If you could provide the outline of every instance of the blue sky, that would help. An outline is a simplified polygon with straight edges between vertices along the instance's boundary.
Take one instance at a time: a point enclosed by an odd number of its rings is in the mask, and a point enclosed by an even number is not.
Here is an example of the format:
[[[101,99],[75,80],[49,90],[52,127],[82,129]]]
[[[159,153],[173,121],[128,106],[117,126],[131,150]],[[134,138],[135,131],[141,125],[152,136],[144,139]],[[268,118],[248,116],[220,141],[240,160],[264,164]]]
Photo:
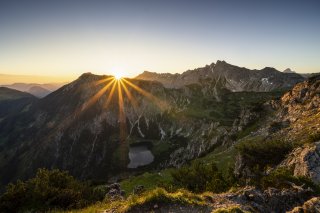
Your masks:
[[[269,65],[281,70],[288,67],[299,72],[320,72],[320,1],[310,0],[273,1],[233,0],[191,1],[173,0],[169,1],[121,0],[116,1],[100,0],[82,1],[61,0],[51,1],[29,0],[11,1],[0,1],[0,73],[36,75],[56,75],[74,77],[88,71],[99,74],[120,72],[128,76],[134,76],[145,70],[160,72],[180,72],[209,64],[218,60],[223,60],[236,65],[259,69]]]

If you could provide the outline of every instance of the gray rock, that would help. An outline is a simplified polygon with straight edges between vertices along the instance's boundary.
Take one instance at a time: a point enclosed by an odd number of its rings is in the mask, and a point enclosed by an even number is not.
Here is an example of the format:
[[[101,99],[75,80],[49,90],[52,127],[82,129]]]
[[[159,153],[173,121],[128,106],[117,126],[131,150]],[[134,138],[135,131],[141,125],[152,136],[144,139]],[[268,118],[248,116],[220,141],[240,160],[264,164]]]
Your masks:
[[[187,85],[194,84],[204,84],[209,81],[212,86],[208,88],[217,99],[219,99],[219,89],[224,88],[233,91],[256,91],[260,92],[271,91],[277,89],[289,88],[299,82],[303,81],[305,79],[301,75],[294,73],[283,73],[273,68],[267,67],[261,70],[250,70],[245,68],[232,65],[224,61],[217,61],[216,63],[192,70],[189,70],[181,74],[176,74],[164,73],[160,74],[146,71],[135,78],[145,80],[158,81],[168,88],[182,88]],[[207,92],[206,88],[204,88],[203,92]]]
[[[145,191],[145,187],[142,185],[138,185],[134,187],[136,188],[133,189],[133,194],[138,194],[136,195],[140,194]]]
[[[122,189],[121,191],[121,187],[119,183],[114,183],[108,186],[107,187],[108,193],[107,191],[106,197],[111,200],[123,199],[125,195],[125,193]]]
[[[316,213],[320,212],[320,197],[315,197],[305,202],[302,206],[296,207],[291,211],[286,213]]]
[[[320,150],[320,142],[316,142],[315,144],[303,147],[296,148],[296,149],[291,152],[288,156],[280,165],[280,167],[288,167],[286,168],[292,167],[294,172],[294,176],[304,176],[309,178],[314,182],[318,184],[319,182],[320,184],[320,154],[319,156]]]

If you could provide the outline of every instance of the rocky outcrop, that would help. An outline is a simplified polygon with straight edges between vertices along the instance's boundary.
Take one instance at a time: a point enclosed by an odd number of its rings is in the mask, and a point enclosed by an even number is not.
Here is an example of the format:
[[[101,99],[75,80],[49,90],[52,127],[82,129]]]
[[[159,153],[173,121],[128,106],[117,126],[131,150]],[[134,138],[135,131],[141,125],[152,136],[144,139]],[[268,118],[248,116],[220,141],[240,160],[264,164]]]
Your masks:
[[[282,111],[283,117],[288,118],[291,122],[295,122],[300,118],[310,115],[315,114],[319,112],[320,100],[320,76],[312,78],[311,79],[298,84],[291,90],[282,96],[281,101]]]
[[[307,206],[303,204],[312,197],[312,192],[307,189],[281,189],[269,188],[265,190],[260,190],[253,187],[246,187],[234,192],[230,192],[219,194],[206,193],[197,198],[198,200],[202,200],[201,205],[186,203],[182,203],[177,200],[169,198],[165,202],[161,202],[157,199],[150,199],[151,201],[144,203],[143,202],[135,206],[126,212],[138,213],[143,212],[180,212],[186,212],[190,213],[203,212],[251,212],[268,213],[272,212],[277,213],[283,213],[291,210],[298,206]],[[105,211],[108,212],[119,212],[116,208],[111,211]],[[314,205],[314,206],[318,205],[317,201],[312,200]],[[140,199],[144,201],[148,199]],[[144,194],[139,196],[145,196]]]
[[[304,176],[309,178],[314,182],[318,184],[320,183],[320,142],[316,142],[315,144],[302,147],[300,147],[292,151],[288,156],[280,165],[280,167],[293,168],[294,176]]]
[[[308,190],[284,189],[269,188],[265,190],[260,190],[252,187],[248,187],[234,193],[230,193],[218,194],[211,197],[212,207],[213,205],[214,209],[227,208],[237,206],[241,209],[250,212],[268,213],[273,212],[282,213],[290,210],[297,206],[301,205],[312,196],[312,192]]]
[[[188,143],[184,146],[180,147],[171,153],[169,158],[163,165],[163,167],[173,166],[175,167],[179,167],[184,164],[190,160],[198,157],[204,154],[209,150],[222,144],[226,139],[228,132],[226,128],[219,126],[219,123],[213,122],[209,123],[198,121],[193,124],[190,128],[184,128],[190,132],[186,132],[185,135],[189,134],[193,136],[189,138]]]
[[[287,212],[288,213],[316,213],[320,212],[320,197],[315,197],[305,202],[302,206],[296,207],[291,211]]]
[[[136,186],[135,186],[133,190],[133,194],[138,195],[144,192],[145,191],[145,187],[142,185],[138,185]]]
[[[287,92],[278,100],[273,100],[268,103],[270,107],[275,110],[274,116],[270,117],[273,124],[278,124],[272,127],[277,127],[278,134],[274,137],[280,137],[285,140],[294,141],[306,141],[310,135],[320,133],[320,125],[319,121],[320,117],[320,76],[315,76],[311,78],[294,86],[291,90]],[[269,131],[271,136],[275,131]]]
[[[282,72],[287,73],[295,73],[297,72],[293,71],[289,68],[286,69]]]
[[[188,137],[190,135],[189,139],[188,144],[177,149],[172,153],[170,155],[169,159],[163,164],[165,167],[170,166],[179,167],[191,160],[204,155],[215,148],[219,146],[230,146],[233,142],[232,137],[238,133],[242,131],[249,125],[253,122],[260,118],[262,112],[258,112],[255,108],[243,108],[240,112],[239,117],[235,118],[232,127],[221,126],[219,122],[213,122],[209,123],[205,120],[201,121],[197,121],[192,124],[189,128],[185,128],[184,136]]]
[[[123,199],[125,195],[125,191],[121,189],[121,187],[119,183],[114,183],[110,185],[109,185],[106,187],[107,191],[106,198],[112,201],[112,200]]]
[[[234,174],[237,178],[242,178],[249,179],[255,177],[255,175],[252,171],[251,167],[247,165],[245,158],[241,155],[239,153],[236,157],[235,161]]]

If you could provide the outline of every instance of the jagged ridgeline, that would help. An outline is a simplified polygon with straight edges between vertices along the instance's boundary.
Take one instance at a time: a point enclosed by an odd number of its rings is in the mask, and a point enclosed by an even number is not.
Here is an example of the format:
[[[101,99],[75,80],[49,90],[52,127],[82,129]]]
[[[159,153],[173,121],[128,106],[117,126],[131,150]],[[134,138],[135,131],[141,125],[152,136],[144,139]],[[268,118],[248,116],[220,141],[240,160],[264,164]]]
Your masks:
[[[1,185],[6,184],[17,179],[25,179],[33,176],[38,168],[57,168],[70,171],[71,174],[79,178],[105,181],[109,178],[132,172],[174,166],[180,166],[221,146],[230,146],[236,140],[245,136],[261,122],[268,110],[263,104],[268,100],[279,97],[295,84],[305,79],[296,73],[283,73],[271,68],[267,68],[260,70],[247,70],[219,61],[215,64],[179,74],[158,74],[146,72],[133,79],[124,79],[117,81],[108,76],[99,76],[88,73],[82,75],[78,79],[41,99],[33,97],[27,101],[20,102],[20,107],[12,108],[16,102],[1,99],[0,107],[10,109],[10,113],[2,113],[0,119],[0,171],[6,171],[1,174]],[[139,158],[139,154],[143,153],[142,157],[149,160],[145,163]]]

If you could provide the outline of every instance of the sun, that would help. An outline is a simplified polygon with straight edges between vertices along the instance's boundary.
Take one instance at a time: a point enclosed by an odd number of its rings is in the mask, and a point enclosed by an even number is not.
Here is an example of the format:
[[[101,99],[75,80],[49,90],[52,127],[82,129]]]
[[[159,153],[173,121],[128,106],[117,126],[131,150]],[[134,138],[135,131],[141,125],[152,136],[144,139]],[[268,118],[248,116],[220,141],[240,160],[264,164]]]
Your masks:
[[[119,65],[119,64],[117,65],[113,65],[109,70],[109,74],[113,75],[114,79],[118,81],[122,79],[126,76],[126,74],[125,70],[127,70],[127,67],[123,65]]]
[[[117,80],[121,80],[123,77],[122,73],[118,72],[114,74],[114,78]]]

